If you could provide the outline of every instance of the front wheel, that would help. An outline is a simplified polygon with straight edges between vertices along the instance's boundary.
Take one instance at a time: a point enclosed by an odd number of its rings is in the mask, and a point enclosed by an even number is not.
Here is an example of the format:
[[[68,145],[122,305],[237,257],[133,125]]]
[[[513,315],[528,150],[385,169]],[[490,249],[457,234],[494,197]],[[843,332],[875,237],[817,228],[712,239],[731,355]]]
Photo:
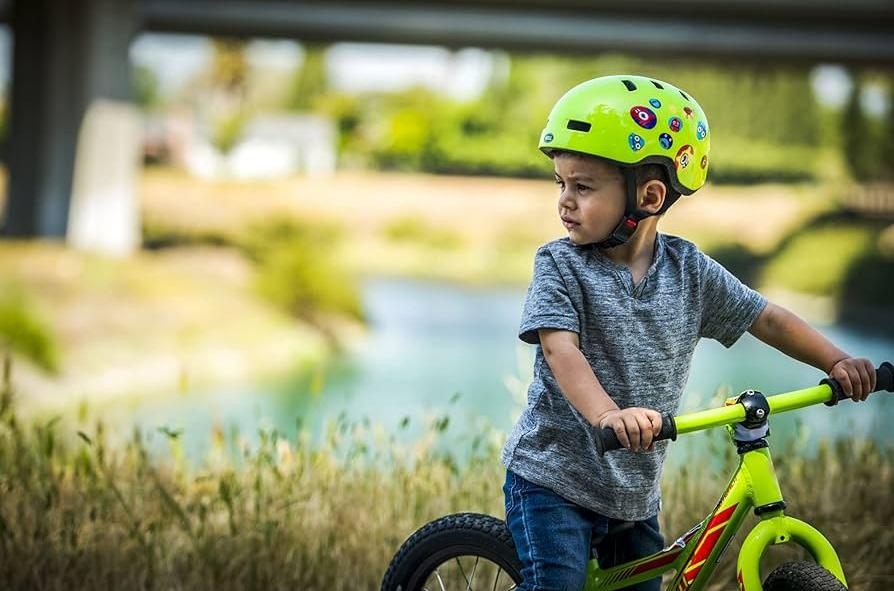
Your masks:
[[[784,563],[773,570],[763,584],[764,591],[847,591],[845,586],[830,572],[818,564],[804,561]]]
[[[512,538],[504,522],[491,516],[473,513],[462,513],[446,516],[431,522],[419,529],[404,542],[389,565],[383,579],[381,591],[446,591],[476,589],[511,591],[521,582],[521,567]]]

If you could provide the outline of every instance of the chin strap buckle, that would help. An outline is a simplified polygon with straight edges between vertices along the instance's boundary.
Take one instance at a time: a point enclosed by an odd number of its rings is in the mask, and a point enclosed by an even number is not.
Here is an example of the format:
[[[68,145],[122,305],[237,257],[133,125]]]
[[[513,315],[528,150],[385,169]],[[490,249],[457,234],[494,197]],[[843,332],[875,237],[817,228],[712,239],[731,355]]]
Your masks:
[[[638,225],[639,220],[626,214],[608,238],[601,242],[594,245],[601,248],[611,248],[626,243],[635,232]]]

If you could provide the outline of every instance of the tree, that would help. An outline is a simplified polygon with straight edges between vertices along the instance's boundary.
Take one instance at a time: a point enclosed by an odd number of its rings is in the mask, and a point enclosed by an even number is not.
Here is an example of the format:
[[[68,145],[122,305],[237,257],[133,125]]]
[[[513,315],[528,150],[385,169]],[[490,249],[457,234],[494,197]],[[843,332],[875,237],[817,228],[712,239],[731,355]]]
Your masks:
[[[863,109],[861,101],[863,89],[863,83],[858,75],[852,75],[853,84],[850,95],[842,116],[842,133],[844,158],[853,177],[859,181],[869,181],[876,178],[879,172],[881,147],[876,139],[877,135],[869,119]]]
[[[315,106],[315,101],[328,90],[325,66],[325,48],[320,46],[307,46],[303,63],[295,74],[287,105],[290,110],[312,110]]]

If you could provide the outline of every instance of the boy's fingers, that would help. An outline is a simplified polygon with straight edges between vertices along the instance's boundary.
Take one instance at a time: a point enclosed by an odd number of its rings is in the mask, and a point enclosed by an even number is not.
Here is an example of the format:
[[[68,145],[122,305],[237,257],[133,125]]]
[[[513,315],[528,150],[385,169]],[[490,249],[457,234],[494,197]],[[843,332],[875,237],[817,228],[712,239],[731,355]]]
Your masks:
[[[844,369],[837,369],[833,374],[833,378],[837,380],[848,397],[852,397],[852,387],[849,375]]]
[[[639,424],[640,436],[640,449],[646,449],[651,445],[653,437],[653,428],[649,416],[645,413],[636,416]]]
[[[870,374],[867,369],[864,363],[857,363],[857,370],[861,381],[859,394],[861,400],[865,400],[873,389],[871,382]]]
[[[858,391],[861,386],[861,381],[860,376],[855,367],[851,366],[845,369],[848,378],[850,387],[848,393],[854,401],[859,402],[861,399]]]
[[[630,445],[630,441],[625,428],[622,420],[612,425],[618,439],[622,446],[629,449]]]
[[[637,452],[640,448],[640,431],[636,418],[629,416],[624,416],[623,419],[626,430],[629,437],[630,449]]]
[[[651,411],[649,416],[652,426],[653,434],[656,438],[660,434],[663,422],[662,417],[660,413],[656,411]]]

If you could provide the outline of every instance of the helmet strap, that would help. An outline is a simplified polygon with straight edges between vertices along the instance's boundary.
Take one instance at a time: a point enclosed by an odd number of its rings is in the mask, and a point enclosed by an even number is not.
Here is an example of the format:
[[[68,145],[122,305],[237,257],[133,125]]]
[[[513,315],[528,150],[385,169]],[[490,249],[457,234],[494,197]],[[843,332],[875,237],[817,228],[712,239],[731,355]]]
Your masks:
[[[611,248],[626,243],[635,232],[641,220],[654,215],[637,208],[637,187],[635,171],[632,167],[621,167],[621,171],[624,178],[626,193],[626,202],[625,211],[621,219],[607,239],[591,245],[597,248]]]

